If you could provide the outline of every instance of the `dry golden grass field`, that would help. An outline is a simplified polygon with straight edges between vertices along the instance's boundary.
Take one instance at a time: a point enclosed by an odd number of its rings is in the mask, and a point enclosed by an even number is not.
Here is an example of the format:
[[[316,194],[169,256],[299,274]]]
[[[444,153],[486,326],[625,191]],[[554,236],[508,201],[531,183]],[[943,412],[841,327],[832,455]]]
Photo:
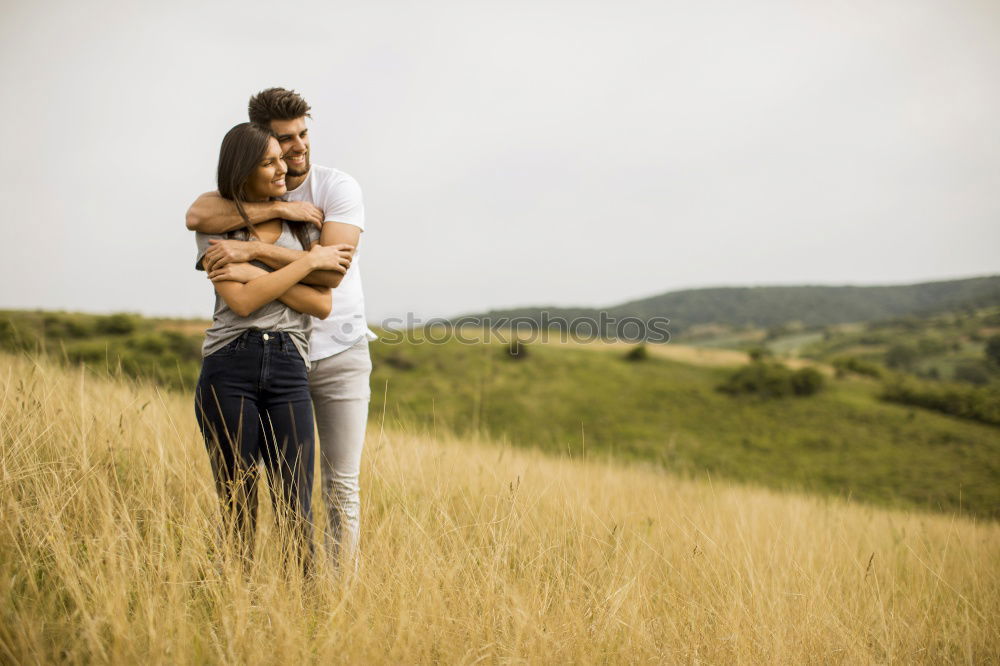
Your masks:
[[[247,575],[228,566],[215,550],[217,508],[205,450],[197,432],[190,397],[19,357],[2,356],[0,365],[0,663],[382,663],[931,664],[1000,662],[1000,525],[940,515],[890,511],[842,501],[784,494],[716,482],[683,480],[633,464],[552,456],[483,442],[434,439],[414,432],[382,431],[374,414],[362,470],[362,561],[357,577],[338,577],[324,566],[310,582],[284,570],[265,502],[256,564]]]

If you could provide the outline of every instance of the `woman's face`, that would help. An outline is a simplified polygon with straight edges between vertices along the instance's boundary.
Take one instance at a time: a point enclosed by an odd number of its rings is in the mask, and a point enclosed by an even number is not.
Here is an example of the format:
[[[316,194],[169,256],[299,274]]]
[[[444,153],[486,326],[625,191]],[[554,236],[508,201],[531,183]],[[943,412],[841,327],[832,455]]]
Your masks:
[[[272,136],[269,140],[267,149],[248,179],[246,188],[248,197],[252,199],[263,200],[280,196],[286,193],[285,175],[287,170],[278,141]]]

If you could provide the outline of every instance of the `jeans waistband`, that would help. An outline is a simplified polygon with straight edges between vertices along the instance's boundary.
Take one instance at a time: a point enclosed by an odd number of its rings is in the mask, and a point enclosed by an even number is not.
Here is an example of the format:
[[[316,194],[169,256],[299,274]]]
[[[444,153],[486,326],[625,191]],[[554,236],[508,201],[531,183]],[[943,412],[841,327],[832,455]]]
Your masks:
[[[264,344],[280,345],[283,350],[288,351],[296,350],[292,337],[287,331],[280,331],[256,329],[247,329],[240,335],[238,339],[244,342],[258,342]]]

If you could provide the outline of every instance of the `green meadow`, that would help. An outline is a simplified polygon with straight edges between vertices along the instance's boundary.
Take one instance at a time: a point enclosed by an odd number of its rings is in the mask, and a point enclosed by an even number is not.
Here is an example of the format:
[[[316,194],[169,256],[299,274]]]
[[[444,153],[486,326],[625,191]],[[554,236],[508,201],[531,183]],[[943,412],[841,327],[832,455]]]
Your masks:
[[[520,445],[579,456],[608,456],[647,461],[672,473],[697,477],[715,476],[777,488],[841,495],[882,504],[962,512],[985,517],[1000,517],[1000,428],[879,399],[880,385],[871,379],[849,375],[830,379],[815,396],[763,399],[752,395],[730,396],[717,390],[734,369],[684,364],[650,355],[643,361],[628,361],[625,353],[529,344],[524,358],[512,359],[503,344],[464,345],[453,341],[445,344],[373,344],[373,415],[384,413],[387,421],[462,434],[482,433]]]
[[[951,512],[992,519],[1000,518],[1000,429],[995,425],[883,399],[884,386],[877,378],[851,372],[827,372],[822,388],[814,395],[765,398],[755,394],[732,395],[717,390],[738,368],[678,362],[652,352],[630,360],[627,347],[529,343],[518,359],[501,342],[464,344],[452,339],[436,345],[414,332],[407,341],[389,333],[373,344],[371,421],[440,435],[475,436],[574,457],[637,460],[676,476],[706,479],[723,478],[753,485],[838,496],[889,506]],[[34,312],[0,312],[0,349],[83,364],[100,374],[121,374],[177,391],[189,391],[198,375],[201,322],[146,319],[130,315],[105,316]],[[793,332],[813,356],[834,357],[852,345],[838,347],[827,334],[828,349],[816,349],[821,340]]]

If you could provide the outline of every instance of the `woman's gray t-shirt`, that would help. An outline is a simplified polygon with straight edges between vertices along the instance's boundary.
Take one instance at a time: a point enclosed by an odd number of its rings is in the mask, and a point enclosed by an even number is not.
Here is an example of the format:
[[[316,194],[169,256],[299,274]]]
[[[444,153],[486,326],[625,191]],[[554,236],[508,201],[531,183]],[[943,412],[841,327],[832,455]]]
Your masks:
[[[309,366],[308,341],[312,325],[311,315],[298,312],[277,300],[267,303],[246,317],[241,317],[231,310],[222,297],[216,291],[213,325],[207,330],[201,355],[205,357],[220,349],[249,329],[256,329],[268,331],[282,331],[288,333],[307,366]],[[203,256],[210,247],[210,239],[246,239],[246,231],[240,230],[223,234],[195,233],[198,252],[195,266],[199,270],[204,270],[201,264]],[[282,230],[274,245],[302,251],[302,245],[287,223],[283,221]],[[319,231],[314,225],[307,225],[310,244],[319,240]],[[260,262],[251,262],[269,272],[275,270]]]

